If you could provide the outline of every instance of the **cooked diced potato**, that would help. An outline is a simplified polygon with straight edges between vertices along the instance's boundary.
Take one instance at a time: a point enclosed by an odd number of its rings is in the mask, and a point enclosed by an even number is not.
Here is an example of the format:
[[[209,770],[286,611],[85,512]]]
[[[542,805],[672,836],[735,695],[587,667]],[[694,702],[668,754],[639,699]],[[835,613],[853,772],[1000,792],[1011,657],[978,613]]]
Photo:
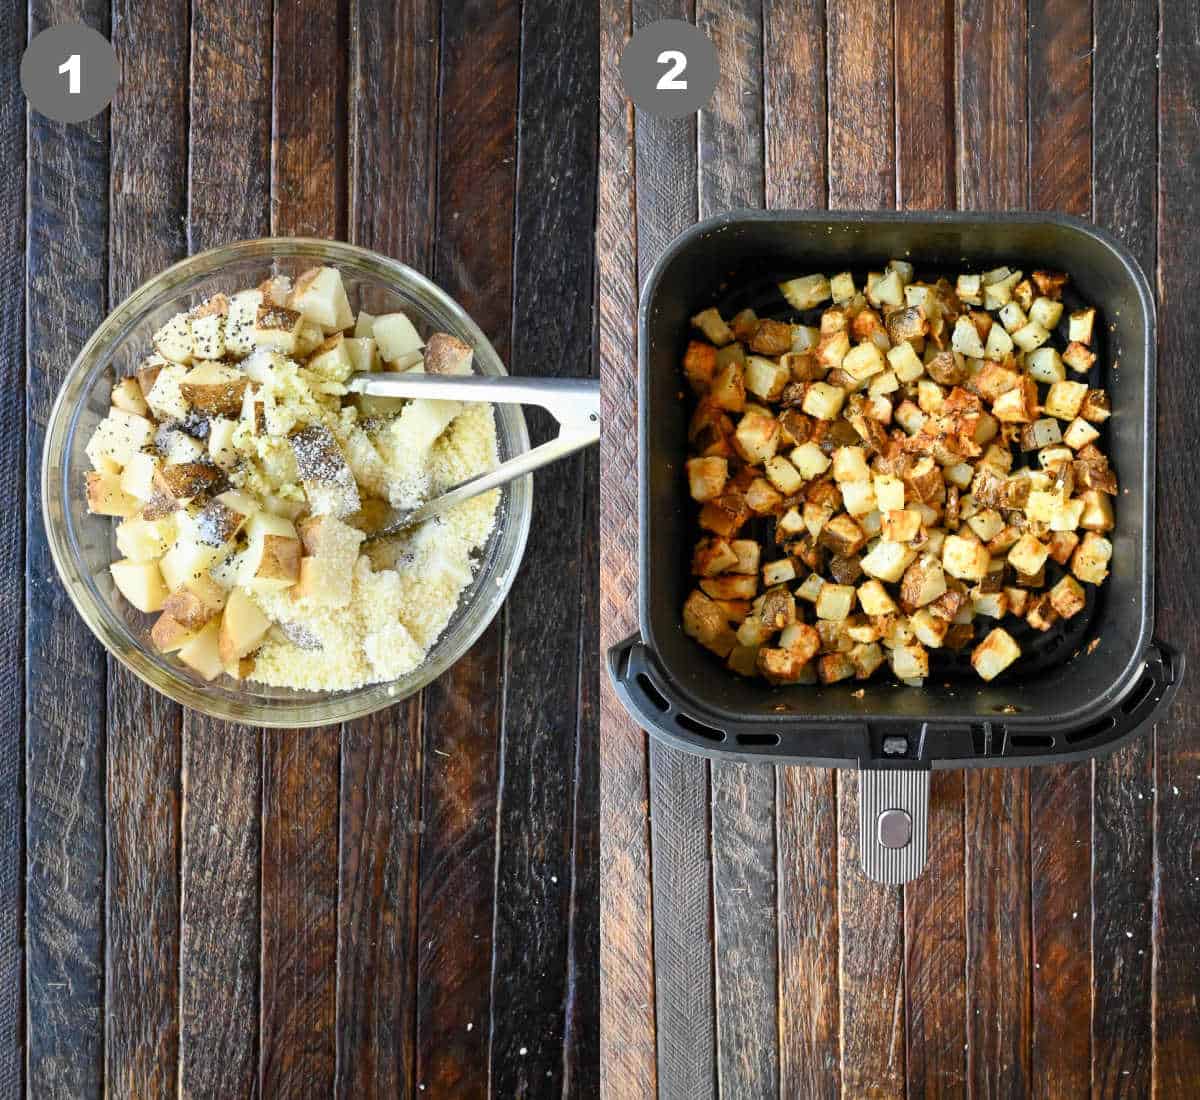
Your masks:
[[[722,318],[719,312],[714,306],[697,314],[691,318],[692,325],[699,329],[712,344],[719,346],[730,344],[734,339],[733,331]]]
[[[929,658],[927,649],[918,640],[899,645],[891,649],[890,658],[893,674],[899,679],[907,681],[912,680],[922,680],[929,675]]]
[[[1020,304],[1015,301],[1010,301],[999,310],[999,317],[1004,327],[1011,335],[1029,323],[1029,319]]]
[[[1023,451],[1039,450],[1060,443],[1062,438],[1060,427],[1057,420],[1049,418],[1041,418],[1023,427],[1020,433],[1020,444]]]
[[[1110,496],[1096,490],[1086,490],[1081,496],[1083,508],[1077,525],[1088,531],[1105,532],[1112,530],[1114,526],[1114,515]]]
[[[1014,344],[1022,351],[1030,352],[1042,346],[1049,338],[1050,334],[1048,330],[1034,321],[1030,321],[1022,327],[1011,333]]]
[[[868,480],[861,481],[850,481],[840,483],[844,507],[849,514],[857,518],[876,510],[877,504],[872,483]]]
[[[853,276],[850,272],[843,272],[833,277],[830,281],[831,298],[836,302],[843,303],[855,298],[857,292],[855,286]]]
[[[1048,591],[1051,605],[1060,618],[1069,619],[1086,608],[1086,596],[1084,590],[1072,576],[1066,575]]]
[[[829,621],[841,621],[847,618],[853,609],[856,592],[853,586],[827,583],[822,586],[817,598],[815,607],[818,618]]]
[[[1091,345],[1096,314],[1096,309],[1090,307],[1070,313],[1068,327],[1068,342],[1086,345]]]
[[[1064,363],[1077,373],[1084,374],[1088,372],[1094,364],[1097,357],[1088,347],[1081,343],[1070,343],[1061,356]]]
[[[1037,574],[1042,568],[1049,554],[1049,548],[1031,534],[1025,533],[1008,553],[1007,560],[1018,573],[1026,575]]]
[[[1005,527],[1004,519],[995,509],[985,508],[975,513],[966,521],[967,525],[981,542],[989,542],[999,534]]]
[[[747,505],[755,514],[766,515],[774,513],[782,503],[782,495],[764,478],[755,478],[745,490],[744,498]],[[775,458],[767,461],[774,462]]]
[[[757,668],[770,683],[781,684],[798,683],[805,672],[808,660],[793,652],[785,649],[763,647],[757,653]]]
[[[901,603],[906,611],[926,606],[943,595],[947,590],[944,570],[938,561],[930,557],[923,557],[909,566],[902,578],[900,592]]]
[[[983,305],[982,291],[983,291],[982,277],[978,275],[960,274],[957,278],[955,289],[957,297],[966,304],[978,306]]]
[[[691,496],[695,501],[704,502],[717,498],[722,492],[728,479],[728,463],[724,457],[704,457],[687,460],[686,466]]]
[[[1059,301],[1055,301],[1046,297],[1040,297],[1035,299],[1029,309],[1029,319],[1048,330],[1052,330],[1059,324],[1063,311],[1063,304]]]
[[[711,387],[718,368],[717,349],[711,345],[700,341],[692,340],[688,344],[683,361],[683,370],[693,391],[700,395],[706,393]]]
[[[1079,415],[1087,422],[1095,424],[1101,423],[1108,419],[1111,414],[1111,408],[1107,394],[1103,389],[1089,389],[1081,407]]]
[[[727,567],[731,572],[754,575],[758,572],[760,557],[760,548],[758,543],[754,540],[739,539],[730,541],[728,545],[736,557],[736,563]]]
[[[1017,387],[1002,394],[993,402],[992,415],[998,420],[1005,423],[1026,423],[1035,419],[1037,406],[1037,388],[1032,378],[1026,377]]]
[[[1019,657],[1021,652],[1019,646],[1007,631],[1000,627],[994,627],[987,636],[972,652],[971,662],[978,675],[986,681],[992,680]]]
[[[831,370],[840,368],[845,356],[850,349],[850,341],[847,332],[843,329],[822,335],[814,349],[817,360],[823,367]]]
[[[903,481],[891,474],[875,474],[873,480],[874,490],[878,509],[882,512],[900,510],[904,508],[904,486]]]
[[[731,543],[723,538],[715,537],[700,540],[694,549],[692,561],[692,573],[699,576],[714,576],[727,571],[746,572],[738,567],[741,560]],[[755,560],[757,561],[758,543],[752,543],[755,549]]]
[[[730,362],[713,377],[710,393],[711,398],[716,407],[731,412],[743,412],[746,404],[746,393],[743,367],[738,362]]]
[[[795,466],[786,458],[780,455],[776,455],[766,460],[764,467],[768,480],[780,492],[786,496],[791,496],[799,492],[805,480]]]
[[[1060,381],[1051,385],[1043,407],[1046,414],[1062,420],[1074,420],[1078,414],[1088,390],[1086,384],[1070,381]]]
[[[845,354],[840,368],[859,382],[865,381],[885,370],[883,352],[872,342],[865,342],[857,345]]]
[[[945,540],[942,553],[942,564],[946,573],[963,580],[980,580],[986,575],[990,561],[990,556],[985,546],[974,538],[967,538],[956,535],[948,535]]]
[[[978,329],[969,316],[964,315],[959,317],[955,323],[951,338],[951,346],[954,351],[971,358],[983,358],[986,350]]]
[[[996,592],[987,592],[977,587],[971,591],[971,602],[976,615],[996,619],[1001,619],[1008,613],[1009,607],[1008,597],[1003,590]]]
[[[820,476],[831,466],[831,461],[824,453],[818,444],[811,442],[807,442],[794,449],[789,456],[791,462],[805,480],[811,480]]]
[[[745,461],[752,464],[761,464],[775,454],[779,441],[779,423],[774,417],[754,411],[747,411],[739,420],[734,437],[735,448]]]
[[[1084,536],[1082,541],[1072,555],[1070,568],[1075,577],[1084,582],[1097,585],[1101,584],[1108,575],[1108,565],[1111,560],[1113,549],[1111,542],[1102,536],[1089,531]]]
[[[881,533],[884,540],[896,543],[907,543],[918,537],[921,527],[921,517],[919,512],[914,509],[900,509],[881,512]]]
[[[924,365],[911,344],[906,341],[895,346],[887,352],[887,359],[897,378],[902,383],[912,382],[921,376],[925,370]]]
[[[1063,441],[1071,448],[1076,451],[1099,438],[1099,432],[1096,428],[1081,417],[1077,417],[1071,423],[1063,434]]]
[[[747,389],[761,399],[771,401],[778,399],[785,386],[791,379],[790,368],[775,361],[758,355],[747,356],[744,370],[745,384]]]
[[[768,587],[786,583],[795,579],[797,574],[794,561],[790,558],[784,558],[767,564],[762,567],[763,584]]]
[[[916,552],[900,542],[879,541],[860,563],[865,573],[878,580],[890,583],[898,582],[909,565],[916,557]]]
[[[1055,347],[1041,347],[1031,353],[1027,359],[1027,371],[1030,377],[1039,383],[1051,385],[1065,379],[1066,375],[1065,368],[1060,354]]]
[[[686,633],[722,658],[728,657],[736,641],[736,635],[729,625],[719,607],[701,591],[692,591],[683,607],[683,626]]]
[[[883,306],[899,307],[904,304],[904,280],[900,271],[893,268],[884,273],[874,280],[868,279],[867,297],[871,304],[877,308]]]
[[[791,307],[800,312],[808,310],[831,298],[832,292],[830,281],[824,275],[816,274],[789,280],[779,285],[780,292]]]
[[[818,662],[819,677],[822,684],[829,684],[851,678],[855,673],[855,666],[848,654],[836,653],[823,655]]]
[[[922,607],[913,613],[909,618],[909,624],[917,641],[928,648],[941,648],[951,625],[949,621],[934,615],[928,608]]]
[[[802,404],[803,411],[821,420],[834,420],[841,410],[845,399],[845,391],[828,383],[814,382],[809,387]]]

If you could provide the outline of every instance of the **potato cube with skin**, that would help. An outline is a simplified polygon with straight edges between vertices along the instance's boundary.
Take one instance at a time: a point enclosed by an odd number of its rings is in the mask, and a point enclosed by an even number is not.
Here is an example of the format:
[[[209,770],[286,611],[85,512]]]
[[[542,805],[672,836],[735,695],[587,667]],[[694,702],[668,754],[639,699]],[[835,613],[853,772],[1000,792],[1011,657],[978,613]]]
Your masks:
[[[307,270],[296,278],[288,303],[291,309],[299,312],[308,320],[320,326],[326,334],[348,329],[355,324],[354,315],[347,296],[340,271],[333,267],[324,266]]]
[[[924,607],[940,597],[948,590],[943,567],[933,558],[922,558],[910,565],[901,580],[900,596],[902,608],[909,610]]]
[[[759,355],[752,355],[747,358],[744,370],[745,384],[749,391],[765,401],[773,401],[778,399],[784,388],[791,379],[790,367]]]
[[[866,535],[851,516],[842,514],[828,521],[823,527],[820,537],[820,543],[842,557],[849,557],[857,553],[866,544]]]
[[[797,683],[805,673],[808,660],[789,650],[780,648],[772,648],[764,646],[757,653],[757,667],[762,676],[770,682],[776,684],[786,684]]]
[[[196,635],[196,629],[182,624],[164,609],[155,622],[151,630],[151,641],[161,653],[171,653],[180,649]]]
[[[289,356],[297,353],[298,341],[303,319],[300,313],[286,308],[264,303],[257,308],[253,336],[255,346],[274,349]]]
[[[1088,531],[1072,555],[1070,566],[1072,574],[1082,582],[1099,585],[1108,577],[1108,567],[1113,551],[1112,543],[1101,535]]]
[[[889,583],[899,582],[909,564],[916,558],[916,553],[904,544],[880,540],[862,559],[860,564],[864,572],[875,579]]]
[[[729,546],[736,558],[736,563],[728,567],[729,571],[737,573],[754,575],[758,572],[761,550],[757,540],[731,540]]]
[[[686,633],[722,658],[728,657],[736,642],[736,634],[730,627],[719,607],[701,591],[693,591],[685,602],[683,610],[683,626]]]
[[[241,557],[238,583],[252,590],[277,590],[291,587],[298,582],[302,549],[296,529],[288,519],[260,510],[250,517],[246,530],[248,545]]]
[[[248,377],[239,370],[221,363],[211,362],[202,362],[191,368],[180,382],[180,392],[193,408],[206,415],[235,416],[239,413],[249,381]]]
[[[1050,386],[1043,408],[1046,414],[1062,420],[1074,420],[1078,415],[1088,389],[1085,384],[1072,381],[1059,381]]]
[[[1042,569],[1049,554],[1049,548],[1030,533],[1025,533],[1007,554],[1007,561],[1018,573],[1026,575],[1035,575]]]
[[[791,558],[783,558],[763,566],[762,570],[763,584],[768,587],[784,584],[795,579],[796,575],[795,564]]]
[[[749,341],[750,350],[762,356],[779,356],[790,351],[792,344],[792,329],[790,324],[770,319],[760,319]]]
[[[972,653],[971,662],[978,675],[986,681],[991,681],[1020,656],[1020,648],[1011,635],[1001,627],[994,627]]]
[[[1002,394],[992,404],[992,415],[1003,423],[1026,423],[1035,419],[1037,407],[1037,388],[1032,378],[1026,377],[1017,387]]]
[[[753,465],[761,464],[774,455],[778,446],[780,437],[779,423],[773,416],[749,409],[739,420],[734,436],[734,444],[735,448],[744,461]]]
[[[929,656],[925,646],[916,640],[897,646],[891,649],[890,658],[893,673],[898,679],[906,681],[922,680],[929,675]]]
[[[767,459],[764,464],[764,469],[767,478],[771,485],[785,496],[791,496],[799,492],[803,485],[803,479],[792,463],[782,456],[776,455]]]
[[[856,592],[853,586],[827,583],[822,586],[815,605],[818,618],[829,621],[843,621],[853,610]]]
[[[122,559],[112,563],[110,573],[119,592],[137,610],[147,613],[160,611],[168,595],[158,564],[153,561],[136,562]]]
[[[87,508],[91,514],[120,517],[128,517],[136,514],[141,509],[141,501],[126,492],[122,487],[120,474],[89,471],[85,475]]]
[[[1066,575],[1048,591],[1050,603],[1054,610],[1061,618],[1066,619],[1072,618],[1086,607],[1086,596],[1084,590],[1072,576]]]
[[[713,306],[693,316],[690,323],[703,333],[708,341],[717,346],[723,346],[730,343],[734,340],[734,335],[732,330],[722,318],[719,311]]]
[[[941,648],[951,625],[948,620],[936,616],[926,607],[922,607],[913,613],[909,618],[909,624],[917,641],[929,648]]]
[[[990,556],[985,545],[973,538],[967,538],[956,535],[948,535],[943,543],[942,564],[945,572],[962,580],[980,580],[986,576],[990,562]]]
[[[167,360],[184,365],[190,364],[193,356],[193,345],[190,317],[185,313],[178,313],[153,334],[152,342],[156,352]]]
[[[816,274],[789,280],[778,285],[780,292],[791,307],[800,312],[810,309],[831,298],[832,292],[830,282],[824,275]]]
[[[817,662],[820,682],[824,684],[832,684],[852,677],[855,673],[855,665],[848,654],[836,653],[821,656]]]
[[[304,556],[301,560],[299,578],[294,594],[298,598],[308,599],[317,605],[336,608],[346,606],[351,601],[353,570],[365,535],[330,514],[308,518],[300,523],[297,530],[302,542]]]
[[[152,422],[144,417],[113,407],[97,426],[85,449],[86,454],[95,469],[100,470],[105,463],[120,469],[151,440],[154,429]]]
[[[804,412],[821,420],[832,420],[836,419],[845,401],[845,390],[824,382],[814,382],[809,387],[803,399],[802,408]]]
[[[260,645],[272,623],[254,601],[238,587],[230,593],[221,617],[218,638],[218,655],[223,666],[231,665],[250,653]]]
[[[218,616],[224,608],[228,598],[227,592],[208,574],[201,573],[187,579],[181,587],[171,593],[164,602],[163,613],[190,630],[197,630]]]
[[[1075,311],[1070,314],[1068,324],[1068,342],[1090,345],[1092,341],[1096,314],[1096,310],[1091,307]]]
[[[702,502],[714,499],[722,493],[728,479],[728,463],[724,457],[704,457],[687,460],[686,466],[691,496],[695,501]]]

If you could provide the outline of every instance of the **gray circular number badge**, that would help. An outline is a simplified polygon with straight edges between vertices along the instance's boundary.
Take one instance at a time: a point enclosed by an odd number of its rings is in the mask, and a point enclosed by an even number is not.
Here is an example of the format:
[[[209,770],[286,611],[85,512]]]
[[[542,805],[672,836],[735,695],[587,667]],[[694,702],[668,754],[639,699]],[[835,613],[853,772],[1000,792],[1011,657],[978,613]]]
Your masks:
[[[99,32],[83,24],[64,24],[47,28],[36,36],[25,51],[20,68],[20,82],[28,100],[35,110],[53,120],[70,123],[82,122],[98,114],[111,102],[118,83],[118,66],[114,48]]]
[[[719,68],[717,51],[710,39],[692,24],[676,20],[666,20],[647,25],[636,32],[628,42],[620,58],[620,72],[625,91],[639,109],[653,115],[668,118],[680,118],[694,113],[706,104],[715,90]]]

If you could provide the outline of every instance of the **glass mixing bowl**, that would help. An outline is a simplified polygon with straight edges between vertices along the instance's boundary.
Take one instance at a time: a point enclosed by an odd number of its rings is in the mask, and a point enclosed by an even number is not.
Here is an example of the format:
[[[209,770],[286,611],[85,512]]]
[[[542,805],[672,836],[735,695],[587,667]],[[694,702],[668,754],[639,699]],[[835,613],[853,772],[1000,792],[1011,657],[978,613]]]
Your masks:
[[[344,692],[306,692],[220,678],[208,684],[171,656],[158,653],[148,639],[152,617],[136,611],[117,594],[108,569],[116,557],[114,519],[88,514],[84,497],[84,474],[91,466],[83,451],[97,423],[107,414],[113,380],[132,373],[150,349],[152,334],[172,315],[219,291],[230,293],[277,273],[294,276],[314,265],[333,265],[341,271],[353,307],[376,314],[403,309],[425,336],[434,331],[448,332],[474,347],[476,371],[490,376],[507,373],[490,342],[456,302],[427,279],[399,262],[348,244],[313,239],[279,238],[242,242],[204,252],[179,263],[146,283],[112,312],[86,344],[67,375],[49,418],[42,467],[43,514],[52,556],[68,594],[89,628],[114,656],[152,687],[181,703],[218,718],[266,726],[296,727],[334,723],[371,713],[411,695],[443,673],[466,652],[493,619],[506,598],[523,555],[531,519],[531,478],[524,478],[503,487],[494,530],[480,556],[474,580],[461,596],[455,615],[420,667],[401,679]],[[526,425],[519,405],[494,406],[500,461],[530,449]]]

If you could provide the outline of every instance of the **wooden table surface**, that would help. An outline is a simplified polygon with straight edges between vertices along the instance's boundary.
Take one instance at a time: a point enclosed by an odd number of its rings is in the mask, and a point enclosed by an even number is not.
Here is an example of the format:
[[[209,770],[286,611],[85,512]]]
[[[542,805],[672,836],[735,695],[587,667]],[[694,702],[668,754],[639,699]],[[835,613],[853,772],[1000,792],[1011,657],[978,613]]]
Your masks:
[[[105,655],[72,609],[46,551],[36,477],[49,405],[78,348],[112,305],[176,258],[236,239],[296,233],[349,240],[398,258],[433,277],[463,304],[518,373],[580,375],[592,370],[593,246],[596,175],[597,11],[589,0],[345,0],[31,0],[0,0],[0,257],[7,286],[25,287],[25,305],[0,316],[3,626],[0,630],[0,1095],[51,1097],[596,1096],[597,1066],[597,456],[581,457],[538,474],[530,549],[505,610],[465,659],[417,698],[337,729],[271,732],[213,722],[157,696]],[[76,127],[27,112],[15,76],[25,41],[44,26],[82,20],[112,39],[123,75],[111,111]]]
[[[604,687],[601,730],[602,1076],[605,1097],[735,1098],[912,1097],[1200,1097],[1200,704],[1196,454],[1200,452],[1200,399],[1194,338],[1200,276],[1200,7],[1188,0],[982,0],[602,0],[599,249],[600,346],[606,430],[601,479],[602,642],[611,644],[636,628],[635,314],[639,282],[670,238],[699,218],[731,207],[1057,209],[1089,216],[1125,240],[1157,287],[1160,301],[1157,630],[1194,662],[1168,720],[1109,759],[1070,766],[940,772],[933,778],[930,866],[906,889],[873,885],[858,872],[855,773],[709,763],[646,741]],[[698,116],[673,123],[634,113],[621,92],[616,60],[631,30],[662,18],[694,19],[717,44],[723,74],[713,101]]]

